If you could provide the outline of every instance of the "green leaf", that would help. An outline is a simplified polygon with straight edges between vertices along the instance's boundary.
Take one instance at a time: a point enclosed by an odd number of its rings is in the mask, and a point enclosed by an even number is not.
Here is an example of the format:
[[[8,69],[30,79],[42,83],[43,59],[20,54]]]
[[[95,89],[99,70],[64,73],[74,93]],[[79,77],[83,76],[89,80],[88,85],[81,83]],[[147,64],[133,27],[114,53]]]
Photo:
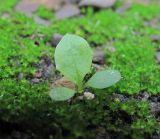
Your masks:
[[[91,65],[92,61],[93,53],[86,40],[78,36],[68,34],[64,36],[56,48],[55,53],[55,58],[56,68],[65,76],[70,80],[76,84],[79,85],[81,85],[84,77],[89,71],[90,73]]]
[[[101,71],[94,74],[89,80],[86,85],[94,88],[101,89],[109,87],[113,85],[118,82],[121,78],[121,76],[119,72],[115,70],[104,70],[106,71]]]
[[[49,94],[52,100],[58,101],[62,101],[67,100],[74,96],[75,92],[74,90],[68,88],[62,87],[57,87],[59,88],[52,89]]]

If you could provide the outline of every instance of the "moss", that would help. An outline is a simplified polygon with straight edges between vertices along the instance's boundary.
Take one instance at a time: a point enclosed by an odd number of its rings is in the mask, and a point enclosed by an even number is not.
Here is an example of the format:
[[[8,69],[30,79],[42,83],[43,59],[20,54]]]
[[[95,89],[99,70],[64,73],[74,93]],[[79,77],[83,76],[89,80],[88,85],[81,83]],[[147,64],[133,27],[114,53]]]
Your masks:
[[[158,16],[159,8],[158,4],[157,7],[155,4],[151,4],[148,6],[136,4],[134,4],[131,9],[127,12],[125,13],[128,15],[133,15],[137,18],[141,18],[146,20],[150,20],[154,18],[152,17]]]
[[[50,10],[43,6],[40,6],[36,12],[35,13],[36,15],[47,20],[48,20],[52,19],[54,22],[55,15],[54,17],[54,12],[51,10]]]
[[[160,73],[158,65],[156,64],[155,57],[155,50],[150,41],[148,37],[132,36],[131,38],[129,37],[125,37],[127,38],[123,42],[118,40],[113,43],[113,46],[115,46],[117,51],[109,58],[109,60],[114,68],[118,69],[121,71],[123,78],[121,82],[119,84],[119,88],[117,88],[123,92],[133,94],[133,93],[137,93],[140,91],[144,91],[144,90],[151,93],[152,94],[157,94],[160,90],[159,85],[158,85],[160,82],[158,78],[159,78]]]
[[[117,92],[133,95],[142,91],[146,91],[153,95],[160,94],[160,67],[156,64],[155,55],[156,49],[160,46],[159,43],[151,42],[150,35],[159,35],[159,30],[154,27],[160,24],[158,22],[155,26],[149,25],[146,26],[144,22],[150,22],[157,18],[159,14],[159,5],[153,5],[145,6],[136,4],[123,14],[116,13],[111,10],[105,10],[95,11],[91,8],[86,9],[82,9],[84,16],[56,21],[50,10],[40,7],[36,14],[45,19],[49,19],[54,23],[47,27],[35,23],[33,19],[19,13],[11,11],[13,7],[18,0],[9,1],[9,0],[0,3],[0,10],[1,14],[6,10],[9,14],[9,18],[0,18],[0,35],[0,49],[0,86],[1,90],[0,95],[0,120],[9,123],[16,123],[25,131],[29,130],[33,133],[35,138],[46,137],[51,134],[55,138],[84,138],[91,138],[95,137],[99,128],[104,128],[108,134],[115,134],[115,138],[128,138],[132,136],[132,138],[142,138],[147,135],[148,136],[155,133],[159,134],[159,124],[150,112],[148,102],[140,101],[130,98],[124,102],[115,97],[110,93]],[[47,56],[53,59],[54,50],[49,43],[54,33],[58,33],[62,34],[69,33],[74,33],[83,37],[93,46],[105,46],[107,41],[112,46],[116,48],[116,52],[112,53],[106,50],[106,58],[110,67],[120,70],[123,77],[122,81],[114,87],[99,92],[95,90],[96,99],[90,101],[85,100],[81,101],[76,99],[70,102],[53,102],[48,98],[48,93],[50,83],[47,81],[32,86],[28,78],[35,73],[36,69],[33,64],[38,62],[42,56]],[[25,75],[21,81],[17,80],[17,75],[22,72]]]
[[[0,64],[0,76],[1,74],[0,78],[9,78],[9,77],[17,75],[17,73],[21,73],[28,74],[33,73],[35,69],[33,68],[31,64],[34,63],[38,62],[38,59],[44,55],[49,55],[52,51],[49,52],[49,48],[48,50],[45,45],[41,40],[37,40],[41,38],[30,39],[31,36],[25,37],[22,36],[25,35],[31,35],[30,33],[35,31],[32,29],[31,28],[31,32],[28,30],[27,24],[26,26],[22,23],[25,26],[17,25],[15,29],[14,23],[13,25],[12,25],[7,22],[5,22],[5,27],[8,29],[4,31],[3,26],[0,30],[1,34],[4,34],[0,36],[1,43],[0,48],[1,48],[0,57],[2,60]],[[39,46],[38,47],[35,43],[35,41],[39,41]],[[11,31],[15,30],[16,29],[15,33]],[[2,22],[0,23],[3,23],[3,19]]]
[[[9,1],[11,0],[6,0],[4,1],[0,1],[0,15],[2,11],[3,12],[7,12],[12,10],[12,9],[16,4],[19,0],[15,0]]]

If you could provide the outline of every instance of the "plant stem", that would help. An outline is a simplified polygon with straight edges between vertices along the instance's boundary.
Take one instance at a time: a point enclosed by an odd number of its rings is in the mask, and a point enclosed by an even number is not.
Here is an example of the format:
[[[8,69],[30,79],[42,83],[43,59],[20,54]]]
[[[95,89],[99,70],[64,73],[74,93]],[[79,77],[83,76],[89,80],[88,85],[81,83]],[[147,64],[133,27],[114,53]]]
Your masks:
[[[82,83],[78,85],[77,90],[78,93],[82,93],[83,91],[83,84]]]

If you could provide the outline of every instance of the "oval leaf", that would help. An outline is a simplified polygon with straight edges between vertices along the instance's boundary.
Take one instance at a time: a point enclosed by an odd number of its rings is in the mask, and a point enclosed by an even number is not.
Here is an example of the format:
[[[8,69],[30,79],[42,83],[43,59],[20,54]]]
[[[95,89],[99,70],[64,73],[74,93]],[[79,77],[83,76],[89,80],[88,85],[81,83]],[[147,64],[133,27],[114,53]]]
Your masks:
[[[56,48],[55,53],[55,58],[56,68],[65,76],[70,80],[76,84],[78,85],[82,84],[83,79],[85,75],[89,72],[90,72],[92,60],[93,55],[92,51],[87,42],[87,41],[82,38],[78,36],[68,34],[64,36]]]
[[[63,87],[57,87],[59,88],[55,88],[51,90],[49,94],[52,100],[58,101],[62,101],[67,100],[74,96],[75,92],[74,90]]]
[[[87,86],[93,87],[94,88],[101,89],[109,87],[113,85],[118,82],[121,78],[121,76],[119,72],[115,70],[104,70],[106,71],[101,71],[94,74],[87,83]]]

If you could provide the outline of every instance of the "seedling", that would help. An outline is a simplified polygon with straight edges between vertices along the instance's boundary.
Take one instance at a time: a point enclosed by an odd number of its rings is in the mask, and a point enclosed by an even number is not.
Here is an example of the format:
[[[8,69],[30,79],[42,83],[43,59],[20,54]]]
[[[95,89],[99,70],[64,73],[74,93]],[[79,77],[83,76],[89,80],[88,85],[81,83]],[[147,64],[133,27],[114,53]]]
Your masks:
[[[76,92],[77,93],[83,93],[85,88],[90,87],[99,89],[103,89],[111,86],[118,82],[121,78],[121,76],[119,72],[115,70],[108,70],[100,71],[94,74],[91,78],[86,81],[84,79],[86,75],[86,74],[91,73],[91,66],[92,62],[93,54],[92,50],[87,42],[87,41],[80,37],[75,35],[67,34],[61,40],[56,48],[54,57],[56,65],[56,69],[60,71],[64,76],[75,84],[76,84],[77,88],[78,89],[74,90],[68,88],[62,87],[58,87],[51,90],[49,94],[52,99],[56,101],[60,101],[67,100],[74,96]]]

